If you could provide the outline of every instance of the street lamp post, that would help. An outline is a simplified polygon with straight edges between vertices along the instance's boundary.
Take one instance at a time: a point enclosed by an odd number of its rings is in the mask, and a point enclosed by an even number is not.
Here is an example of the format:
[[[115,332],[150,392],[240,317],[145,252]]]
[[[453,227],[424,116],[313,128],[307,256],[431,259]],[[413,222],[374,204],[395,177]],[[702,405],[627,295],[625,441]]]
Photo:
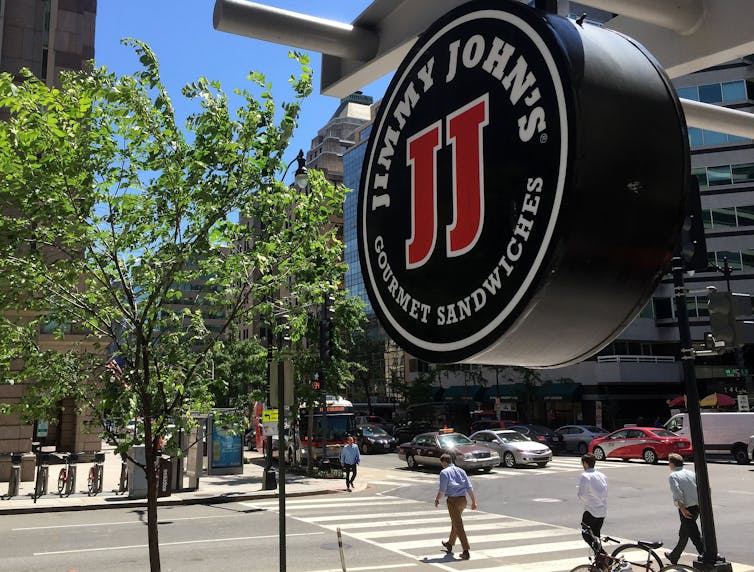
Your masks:
[[[705,548],[703,557],[694,563],[694,569],[709,572],[732,572],[732,566],[719,556],[715,530],[710,487],[704,449],[704,439],[702,431],[698,389],[694,365],[694,354],[688,317],[684,281],[685,263],[679,255],[672,258],[672,270],[674,281],[674,292],[681,347],[681,355],[687,400],[687,407],[697,486],[702,534]]]

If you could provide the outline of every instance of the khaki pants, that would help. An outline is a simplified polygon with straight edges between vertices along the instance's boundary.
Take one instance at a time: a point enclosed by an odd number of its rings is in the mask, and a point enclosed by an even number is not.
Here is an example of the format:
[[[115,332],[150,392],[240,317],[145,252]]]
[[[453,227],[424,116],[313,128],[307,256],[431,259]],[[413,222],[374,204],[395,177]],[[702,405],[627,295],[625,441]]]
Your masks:
[[[455,544],[456,538],[458,538],[464,551],[469,551],[469,545],[464,528],[462,517],[462,511],[466,508],[467,504],[466,496],[460,496],[456,497],[447,497],[447,504],[452,526],[448,542],[451,546]]]

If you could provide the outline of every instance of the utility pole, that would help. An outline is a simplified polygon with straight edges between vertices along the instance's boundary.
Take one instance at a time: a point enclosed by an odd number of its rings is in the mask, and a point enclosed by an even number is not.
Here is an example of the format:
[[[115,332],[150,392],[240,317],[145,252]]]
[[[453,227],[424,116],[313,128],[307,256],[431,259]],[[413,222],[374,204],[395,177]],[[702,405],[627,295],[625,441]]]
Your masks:
[[[687,401],[687,407],[700,512],[701,530],[705,548],[702,559],[694,562],[694,569],[709,572],[732,572],[732,566],[719,556],[715,530],[710,487],[705,455],[704,440],[701,423],[701,415],[690,328],[687,311],[686,292],[684,282],[685,265],[682,256],[674,256],[671,262],[674,281],[674,294],[681,347],[681,356]]]
[[[278,334],[278,359],[277,363],[278,393],[278,436],[279,458],[278,464],[279,476],[279,571],[286,572],[286,490],[285,473],[286,465],[287,443],[285,439],[285,409],[286,399],[285,388],[286,384],[285,375],[285,364],[282,358],[282,347],[285,338],[282,327]]]
[[[328,423],[327,414],[327,406],[326,371],[330,358],[329,351],[331,331],[330,330],[331,324],[329,319],[328,296],[326,294],[321,308],[320,325],[320,372],[319,376],[322,408],[322,464],[328,465],[327,450]]]

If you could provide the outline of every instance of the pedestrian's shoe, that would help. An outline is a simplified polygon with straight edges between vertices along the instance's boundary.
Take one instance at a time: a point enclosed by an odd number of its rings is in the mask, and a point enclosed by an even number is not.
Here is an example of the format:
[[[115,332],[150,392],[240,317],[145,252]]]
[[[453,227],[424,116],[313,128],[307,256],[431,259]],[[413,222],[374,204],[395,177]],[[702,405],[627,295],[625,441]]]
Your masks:
[[[347,492],[351,492],[351,490],[350,486],[347,486]]]
[[[678,560],[673,558],[672,553],[669,551],[665,551],[664,554],[665,558],[672,564],[677,564],[677,562]]]
[[[453,549],[453,545],[448,542],[442,541],[441,543],[445,549],[447,553],[452,553]]]
[[[460,555],[460,559],[464,560],[468,560],[470,557],[469,551],[468,550],[464,550]]]

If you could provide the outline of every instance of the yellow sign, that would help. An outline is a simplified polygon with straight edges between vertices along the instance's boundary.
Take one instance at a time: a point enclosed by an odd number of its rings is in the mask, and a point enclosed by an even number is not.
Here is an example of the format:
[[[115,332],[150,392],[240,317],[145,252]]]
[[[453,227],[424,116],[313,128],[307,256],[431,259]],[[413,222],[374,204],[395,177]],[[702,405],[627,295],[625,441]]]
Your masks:
[[[263,410],[262,419],[263,423],[274,422],[278,421],[278,409],[271,409],[269,410]]]

